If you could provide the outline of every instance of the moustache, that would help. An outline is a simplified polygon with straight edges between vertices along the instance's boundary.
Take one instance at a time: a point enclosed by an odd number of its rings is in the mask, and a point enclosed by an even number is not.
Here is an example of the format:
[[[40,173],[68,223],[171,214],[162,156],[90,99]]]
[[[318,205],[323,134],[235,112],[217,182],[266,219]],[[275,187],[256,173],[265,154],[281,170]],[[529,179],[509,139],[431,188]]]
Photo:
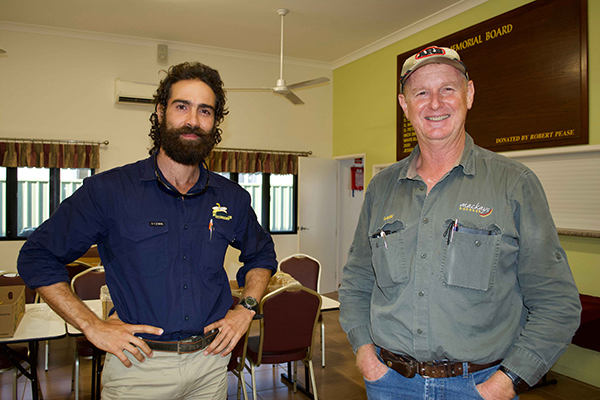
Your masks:
[[[208,136],[212,136],[213,133],[205,130],[199,127],[183,126],[184,127],[170,129],[171,132],[176,135],[179,136],[192,134],[199,137]]]

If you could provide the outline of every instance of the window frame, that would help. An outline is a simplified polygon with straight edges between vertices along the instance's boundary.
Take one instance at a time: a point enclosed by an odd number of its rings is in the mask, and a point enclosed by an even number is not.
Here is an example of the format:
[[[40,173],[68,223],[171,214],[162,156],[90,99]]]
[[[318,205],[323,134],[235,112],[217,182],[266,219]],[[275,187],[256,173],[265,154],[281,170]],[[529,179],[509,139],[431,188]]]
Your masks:
[[[18,236],[18,167],[6,167],[6,196],[5,200],[6,206],[6,236],[0,236],[0,241],[10,241],[27,240],[27,236]],[[60,191],[61,187],[60,174],[62,168],[48,168],[42,167],[49,170],[49,190],[50,194],[49,199],[49,215],[53,214],[60,204]],[[96,169],[84,168],[90,170],[90,176],[95,174]]]
[[[263,200],[261,206],[261,220],[258,221],[264,229],[273,235],[290,235],[297,234],[298,230],[298,174],[292,175],[293,179],[293,202],[292,223],[293,229],[289,231],[270,231],[270,207],[271,203],[270,188],[271,188],[270,181],[271,173],[259,172],[262,176],[261,195]],[[229,172],[229,179],[237,183],[239,182],[239,173],[235,172]]]

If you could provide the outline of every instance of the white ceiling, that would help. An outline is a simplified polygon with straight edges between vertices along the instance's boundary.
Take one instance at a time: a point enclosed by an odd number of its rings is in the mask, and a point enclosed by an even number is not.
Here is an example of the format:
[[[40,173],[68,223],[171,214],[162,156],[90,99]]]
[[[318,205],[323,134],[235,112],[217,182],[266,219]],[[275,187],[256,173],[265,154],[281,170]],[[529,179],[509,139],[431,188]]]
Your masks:
[[[184,43],[275,55],[279,54],[280,18],[276,11],[279,7],[291,10],[285,18],[285,55],[294,58],[324,62],[333,64],[358,52],[369,52],[400,39],[399,35],[407,35],[464,11],[488,0],[0,0],[0,21],[151,39],[166,43]]]

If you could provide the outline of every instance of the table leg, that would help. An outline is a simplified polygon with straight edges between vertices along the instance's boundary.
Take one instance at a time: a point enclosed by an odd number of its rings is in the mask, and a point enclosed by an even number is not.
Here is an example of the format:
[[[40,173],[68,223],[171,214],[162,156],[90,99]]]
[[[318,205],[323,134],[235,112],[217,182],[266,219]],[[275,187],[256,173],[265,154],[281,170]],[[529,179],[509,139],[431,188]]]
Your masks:
[[[35,400],[39,400],[41,392],[38,379],[37,372],[38,345],[38,341],[30,341],[29,344],[30,353],[29,356],[29,360],[31,377],[32,399]],[[43,400],[43,395],[41,397]]]
[[[96,372],[95,379],[96,380],[95,385],[95,392],[92,397],[96,400],[100,400],[100,396],[101,390],[100,391],[101,381],[101,375],[103,367],[102,362],[102,356],[103,352],[96,348],[94,351],[95,351]]]

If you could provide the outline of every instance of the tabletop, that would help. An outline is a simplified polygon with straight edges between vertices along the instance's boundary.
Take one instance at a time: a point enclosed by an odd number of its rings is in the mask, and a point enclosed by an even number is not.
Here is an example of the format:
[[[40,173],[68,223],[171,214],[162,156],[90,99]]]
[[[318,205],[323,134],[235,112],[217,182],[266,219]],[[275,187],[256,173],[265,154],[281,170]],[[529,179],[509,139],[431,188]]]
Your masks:
[[[13,337],[7,338],[0,338],[0,343],[5,344],[31,341],[56,339],[66,336],[65,321],[59,316],[45,303],[36,303],[34,304],[26,304],[26,311]]]

